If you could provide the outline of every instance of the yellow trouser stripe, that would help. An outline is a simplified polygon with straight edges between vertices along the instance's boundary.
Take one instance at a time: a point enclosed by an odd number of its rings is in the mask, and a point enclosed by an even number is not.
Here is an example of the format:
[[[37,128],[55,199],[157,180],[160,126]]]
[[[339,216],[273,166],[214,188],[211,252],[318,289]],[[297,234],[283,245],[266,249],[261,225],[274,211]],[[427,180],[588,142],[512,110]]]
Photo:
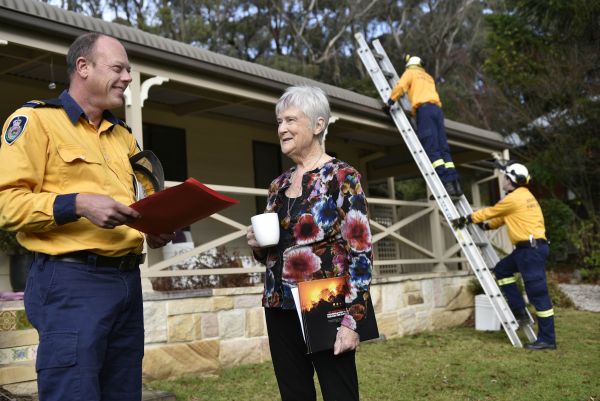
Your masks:
[[[439,166],[445,165],[443,164],[445,163],[443,159],[439,159],[433,162],[432,163],[432,167],[435,168]]]
[[[500,286],[509,284],[516,283],[516,279],[513,275],[512,277],[509,277],[502,279],[497,280],[498,285]]]
[[[536,311],[536,315],[541,318],[546,318],[554,315],[554,310],[552,309],[548,309],[550,310],[540,311]]]
[[[445,168],[455,168],[455,166],[453,162],[446,162],[445,164]]]

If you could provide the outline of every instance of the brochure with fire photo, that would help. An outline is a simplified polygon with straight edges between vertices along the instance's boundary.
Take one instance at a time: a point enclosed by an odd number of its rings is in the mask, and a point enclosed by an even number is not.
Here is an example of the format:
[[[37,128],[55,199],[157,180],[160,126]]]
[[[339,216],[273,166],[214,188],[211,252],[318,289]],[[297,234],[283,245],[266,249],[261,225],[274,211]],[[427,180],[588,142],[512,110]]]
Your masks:
[[[379,337],[373,306],[368,292],[362,292],[348,309],[344,298],[348,290],[347,285],[347,277],[341,276],[298,283],[298,288],[292,289],[305,340],[307,345],[308,353],[313,353],[328,349],[332,349],[335,342],[337,331],[344,316],[349,313],[353,316],[357,324],[357,331],[360,337],[360,341],[370,340]],[[364,305],[357,301],[364,300]]]

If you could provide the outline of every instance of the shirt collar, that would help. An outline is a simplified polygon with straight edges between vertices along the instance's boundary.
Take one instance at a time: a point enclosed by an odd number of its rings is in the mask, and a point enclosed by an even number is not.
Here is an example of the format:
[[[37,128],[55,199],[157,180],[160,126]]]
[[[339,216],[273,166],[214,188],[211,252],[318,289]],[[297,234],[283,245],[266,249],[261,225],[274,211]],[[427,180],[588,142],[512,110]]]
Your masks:
[[[79,118],[83,115],[85,119],[89,119],[81,107],[70,95],[65,89],[59,96],[59,98],[64,109],[73,125],[75,125]],[[103,119],[108,120],[111,124],[115,125],[119,124],[119,121],[110,111],[106,110],[103,113]]]

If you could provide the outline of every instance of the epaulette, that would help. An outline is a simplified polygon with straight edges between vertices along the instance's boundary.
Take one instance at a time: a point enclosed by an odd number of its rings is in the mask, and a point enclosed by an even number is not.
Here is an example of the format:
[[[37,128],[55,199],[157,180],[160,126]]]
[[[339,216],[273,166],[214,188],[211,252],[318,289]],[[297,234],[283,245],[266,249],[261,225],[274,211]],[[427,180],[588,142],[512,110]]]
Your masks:
[[[55,98],[51,99],[43,100],[31,100],[22,105],[22,107],[38,108],[43,107],[54,107],[52,108],[62,107],[62,104],[60,100],[61,99]]]
[[[132,133],[132,129],[122,120],[119,119],[119,125],[123,126],[125,128],[129,131],[130,135]]]

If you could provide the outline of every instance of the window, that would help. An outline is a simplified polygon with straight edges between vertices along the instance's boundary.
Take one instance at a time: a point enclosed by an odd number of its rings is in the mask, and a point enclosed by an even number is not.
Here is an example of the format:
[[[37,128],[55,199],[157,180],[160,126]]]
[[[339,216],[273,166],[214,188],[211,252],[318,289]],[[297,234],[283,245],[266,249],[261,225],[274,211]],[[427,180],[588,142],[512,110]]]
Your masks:
[[[268,188],[271,182],[283,172],[294,166],[294,162],[290,159],[281,153],[281,149],[279,144],[269,143],[265,142],[253,141],[254,178],[256,188]],[[256,214],[263,213],[266,205],[266,197],[260,196],[256,196]],[[333,157],[337,157],[335,152],[326,152]]]
[[[150,124],[143,124],[143,133],[144,149],[153,151],[162,163],[166,181],[185,181],[188,177],[187,166],[186,138],[184,129],[158,125]]]

